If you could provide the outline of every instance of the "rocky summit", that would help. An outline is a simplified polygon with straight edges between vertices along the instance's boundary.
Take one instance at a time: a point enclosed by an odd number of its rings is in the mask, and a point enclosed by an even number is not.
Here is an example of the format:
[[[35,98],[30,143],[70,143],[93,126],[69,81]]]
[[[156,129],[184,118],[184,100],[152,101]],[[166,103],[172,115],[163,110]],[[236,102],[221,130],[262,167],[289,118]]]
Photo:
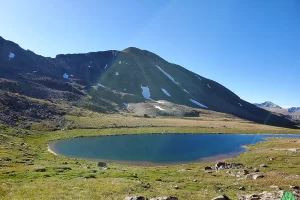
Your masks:
[[[111,113],[127,110],[141,114],[180,116],[198,116],[198,110],[209,110],[232,114],[232,115],[259,123],[292,128],[296,128],[296,123],[284,117],[273,114],[241,99],[235,94],[220,84],[214,81],[192,72],[183,67],[169,62],[151,52],[132,47],[120,51],[116,50],[75,54],[61,54],[53,58],[41,56],[29,50],[25,50],[15,43],[0,37],[0,91],[32,98],[48,100],[54,103],[63,103],[67,105],[82,107],[100,112]],[[179,110],[171,109],[175,104],[187,106],[193,109],[177,106]],[[6,105],[1,101],[0,107],[4,110]],[[170,105],[162,102],[170,102]]]

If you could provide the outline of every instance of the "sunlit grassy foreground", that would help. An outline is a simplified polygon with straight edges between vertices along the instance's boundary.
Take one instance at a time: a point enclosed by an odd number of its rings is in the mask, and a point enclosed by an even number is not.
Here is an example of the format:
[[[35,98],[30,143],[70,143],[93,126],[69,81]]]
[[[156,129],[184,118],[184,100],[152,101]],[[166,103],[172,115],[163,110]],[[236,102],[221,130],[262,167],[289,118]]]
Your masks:
[[[206,166],[211,166],[215,163],[201,163],[155,167],[130,166],[110,163],[108,171],[96,166],[96,162],[56,156],[47,151],[47,144],[49,140],[80,136],[90,136],[120,134],[175,133],[297,133],[296,130],[260,125],[234,118],[229,118],[221,115],[213,118],[205,115],[199,118],[180,119],[172,118],[152,118],[148,119],[139,117],[118,115],[102,115],[93,113],[84,117],[69,116],[65,117],[71,122],[62,131],[48,131],[49,126],[42,123],[33,125],[31,130],[20,130],[1,125],[0,130],[0,199],[110,199],[121,200],[128,196],[142,195],[147,197],[164,196],[176,196],[180,199],[196,200],[203,199],[210,199],[224,193],[232,199],[237,199],[237,195],[265,191],[271,191],[270,185],[276,185],[284,189],[288,189],[290,185],[300,185],[300,154],[296,152],[286,151],[285,148],[300,148],[300,139],[272,139],[249,147],[249,151],[240,155],[236,158],[227,160],[226,162],[238,162],[250,167],[258,168],[260,164],[267,164],[268,168],[259,168],[264,177],[256,180],[250,179],[242,179],[231,175],[225,172],[234,170],[224,170],[207,173],[202,169]],[[243,185],[247,190],[241,191],[237,189]],[[276,158],[270,161],[269,157]]]

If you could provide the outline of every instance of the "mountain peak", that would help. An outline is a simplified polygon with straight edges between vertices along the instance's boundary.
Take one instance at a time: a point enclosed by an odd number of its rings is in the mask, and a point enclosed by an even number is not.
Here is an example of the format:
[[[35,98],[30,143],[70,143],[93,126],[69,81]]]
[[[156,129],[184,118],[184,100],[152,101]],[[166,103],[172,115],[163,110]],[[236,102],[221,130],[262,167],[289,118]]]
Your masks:
[[[277,105],[270,101],[266,101],[266,102],[260,104],[258,103],[254,104],[259,107],[276,108],[281,108],[281,107]]]
[[[290,107],[292,108],[288,108],[288,112],[293,113],[299,111],[300,111],[300,107]]]

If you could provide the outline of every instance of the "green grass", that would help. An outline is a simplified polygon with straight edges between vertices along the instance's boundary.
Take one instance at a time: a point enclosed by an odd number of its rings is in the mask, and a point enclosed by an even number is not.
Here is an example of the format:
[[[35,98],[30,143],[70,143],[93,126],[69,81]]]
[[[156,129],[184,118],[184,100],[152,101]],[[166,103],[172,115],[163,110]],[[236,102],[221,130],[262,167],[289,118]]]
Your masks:
[[[112,115],[103,115],[92,113],[86,113],[85,117],[68,116],[67,119],[73,121],[65,130],[55,131],[49,131],[48,129],[22,130],[0,124],[0,158],[9,157],[12,161],[0,161],[0,199],[106,199],[122,199],[126,196],[142,195],[147,197],[164,196],[176,196],[180,199],[198,200],[203,199],[210,199],[221,194],[225,194],[235,200],[238,194],[252,193],[270,190],[270,185],[276,185],[288,190],[289,185],[299,185],[299,179],[295,176],[300,174],[299,168],[300,162],[299,153],[271,150],[273,148],[300,148],[300,140],[290,141],[290,139],[273,139],[249,146],[249,151],[240,155],[236,158],[231,159],[227,162],[239,162],[254,168],[265,162],[269,167],[261,170],[265,178],[258,180],[240,180],[236,177],[231,176],[222,171],[215,171],[210,175],[202,169],[215,163],[200,163],[154,167],[145,167],[111,163],[108,170],[104,170],[97,167],[95,161],[68,158],[63,156],[56,156],[47,151],[47,142],[52,140],[80,136],[93,136],[119,134],[175,133],[213,133],[217,132],[234,133],[258,133],[265,132],[272,133],[277,132],[296,133],[295,130],[259,125],[240,120],[227,121],[208,119],[186,119],[164,118],[146,119],[132,116]],[[45,168],[46,172],[34,172],[38,168]],[[246,191],[239,191],[238,186],[246,186]],[[72,168],[63,172],[58,171],[64,167]],[[269,157],[276,157],[275,161],[269,161]],[[84,179],[93,174],[96,178]],[[180,188],[174,189],[175,184]],[[81,165],[75,164],[77,161]]]

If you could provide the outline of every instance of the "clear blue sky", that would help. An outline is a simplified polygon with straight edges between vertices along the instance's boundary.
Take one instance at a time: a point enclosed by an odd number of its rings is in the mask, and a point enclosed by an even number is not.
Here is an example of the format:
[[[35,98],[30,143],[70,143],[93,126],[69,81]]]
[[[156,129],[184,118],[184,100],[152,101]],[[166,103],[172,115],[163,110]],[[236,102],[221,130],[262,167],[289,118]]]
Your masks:
[[[250,102],[261,102],[269,100],[282,106],[300,106],[300,0],[196,0],[117,0],[109,1],[97,0],[93,1],[89,0],[42,0],[9,0],[1,1],[0,24],[0,35],[6,39],[14,41],[24,48],[32,50],[40,55],[53,57],[60,53],[79,53],[114,49],[121,50],[129,46],[133,46],[154,52],[169,61],[180,65],[203,76],[214,80],[224,85],[241,97]]]

